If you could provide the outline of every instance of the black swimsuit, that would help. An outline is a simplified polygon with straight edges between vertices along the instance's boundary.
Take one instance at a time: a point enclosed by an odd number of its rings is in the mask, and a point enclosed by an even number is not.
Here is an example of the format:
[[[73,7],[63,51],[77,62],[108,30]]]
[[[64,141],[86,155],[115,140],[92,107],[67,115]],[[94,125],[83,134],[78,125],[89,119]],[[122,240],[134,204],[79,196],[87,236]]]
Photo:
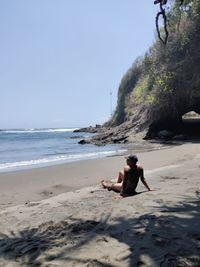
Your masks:
[[[138,184],[139,180],[139,178],[140,174],[138,169],[136,165],[136,168],[133,168],[128,171],[127,171],[126,175],[129,177],[127,177],[127,181],[126,188],[124,188],[123,192],[123,196],[124,194],[127,195],[131,195],[136,194],[136,191],[135,190]]]

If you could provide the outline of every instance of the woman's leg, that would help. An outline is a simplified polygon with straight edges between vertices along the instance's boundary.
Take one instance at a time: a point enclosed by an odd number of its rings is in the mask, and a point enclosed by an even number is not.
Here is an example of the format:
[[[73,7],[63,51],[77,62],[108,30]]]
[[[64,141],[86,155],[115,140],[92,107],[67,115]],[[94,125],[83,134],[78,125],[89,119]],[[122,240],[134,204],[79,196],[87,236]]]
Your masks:
[[[121,192],[123,181],[119,183],[113,183],[111,187],[111,190],[118,192]]]
[[[117,183],[121,183],[123,181],[124,177],[124,172],[125,171],[121,170],[118,175],[117,182]]]
[[[103,188],[107,188],[109,190],[113,190],[119,192],[121,191],[122,187],[122,185],[124,177],[124,172],[125,171],[121,170],[118,175],[117,180],[117,181],[118,182],[114,183],[112,181],[108,181],[102,180],[101,182],[101,186],[102,184]]]
[[[103,188],[107,188],[109,190],[113,190],[117,192],[120,192],[122,188],[122,185],[123,181],[120,183],[114,183],[110,181],[103,181],[105,180],[101,181],[101,183],[103,187]]]

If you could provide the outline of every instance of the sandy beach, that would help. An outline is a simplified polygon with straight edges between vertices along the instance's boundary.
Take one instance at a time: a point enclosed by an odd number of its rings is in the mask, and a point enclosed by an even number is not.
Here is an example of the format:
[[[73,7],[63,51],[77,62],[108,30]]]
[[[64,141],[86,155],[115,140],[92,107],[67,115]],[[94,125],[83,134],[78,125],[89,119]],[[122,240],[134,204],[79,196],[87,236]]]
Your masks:
[[[98,183],[103,179],[114,179],[123,167],[125,162],[123,156],[112,157],[71,163],[34,169],[0,174],[0,266],[88,266],[124,267],[141,266],[200,266],[200,231],[199,227],[200,215],[200,182],[199,178],[200,160],[200,144],[188,143],[172,147],[153,151],[137,153],[139,160],[145,170],[145,176],[150,186],[156,190],[148,193],[143,185],[139,184],[136,196],[118,199],[116,193],[103,189]]]

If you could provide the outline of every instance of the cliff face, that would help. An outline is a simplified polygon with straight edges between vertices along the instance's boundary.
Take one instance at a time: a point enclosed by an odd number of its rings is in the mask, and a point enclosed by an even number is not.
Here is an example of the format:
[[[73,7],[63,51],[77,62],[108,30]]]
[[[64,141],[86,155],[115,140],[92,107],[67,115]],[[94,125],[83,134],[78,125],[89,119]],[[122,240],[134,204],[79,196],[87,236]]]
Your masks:
[[[109,135],[109,142],[124,135],[124,142],[132,141],[132,136],[137,133],[142,133],[143,137],[155,137],[159,131],[164,129],[176,131],[182,120],[182,115],[190,111],[194,111],[200,114],[200,0],[187,0],[181,8],[175,4],[171,9],[168,15],[169,21],[169,30],[170,34],[168,42],[166,46],[158,41],[148,51],[143,58],[136,61],[122,79],[118,92],[118,103],[114,114],[110,121],[104,124],[110,128],[107,134]]]

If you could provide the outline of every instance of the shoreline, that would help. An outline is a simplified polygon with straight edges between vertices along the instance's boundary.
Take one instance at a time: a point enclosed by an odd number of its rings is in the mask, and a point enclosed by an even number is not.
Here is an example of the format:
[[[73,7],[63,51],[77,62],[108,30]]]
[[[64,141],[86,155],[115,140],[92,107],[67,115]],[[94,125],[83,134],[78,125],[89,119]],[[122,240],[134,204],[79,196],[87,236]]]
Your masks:
[[[39,201],[66,192],[71,192],[85,187],[97,185],[102,179],[115,179],[121,169],[123,169],[125,162],[124,155],[119,155],[102,158],[85,160],[49,166],[35,168],[24,170],[16,170],[18,171],[0,173],[0,207],[15,206],[13,205],[23,204],[30,201]],[[155,168],[173,165],[176,160],[178,155],[182,158],[182,153],[179,149],[190,145],[184,144],[186,145],[167,147],[154,150],[136,152],[139,158],[139,162],[143,165],[145,172]],[[155,162],[154,158],[157,158],[157,154],[162,155]],[[169,155],[173,149],[175,151],[173,156]]]
[[[183,143],[173,142],[162,142],[154,140],[155,141],[144,141],[138,140],[138,142],[137,143],[123,144],[115,152],[110,150],[106,151],[101,151],[100,154],[95,155],[97,156],[92,156],[74,159],[66,160],[67,159],[61,160],[63,159],[41,163],[33,163],[35,164],[17,166],[13,167],[9,167],[0,169],[0,174],[24,171],[41,168],[43,168],[60,165],[67,164],[71,164],[71,163],[84,161],[111,157],[122,156],[131,153],[138,153],[152,151],[156,150],[169,148],[175,146],[180,145]],[[38,159],[35,161],[39,161],[43,159]],[[20,163],[24,163],[22,162],[17,162]]]

